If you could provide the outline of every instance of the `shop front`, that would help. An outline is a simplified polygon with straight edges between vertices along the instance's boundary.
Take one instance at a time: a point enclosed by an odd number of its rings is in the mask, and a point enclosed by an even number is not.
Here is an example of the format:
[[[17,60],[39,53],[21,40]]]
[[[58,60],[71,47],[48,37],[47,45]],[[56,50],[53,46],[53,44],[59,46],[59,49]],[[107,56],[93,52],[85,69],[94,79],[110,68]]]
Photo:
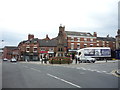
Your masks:
[[[26,53],[25,57],[25,61],[39,61],[38,53]]]

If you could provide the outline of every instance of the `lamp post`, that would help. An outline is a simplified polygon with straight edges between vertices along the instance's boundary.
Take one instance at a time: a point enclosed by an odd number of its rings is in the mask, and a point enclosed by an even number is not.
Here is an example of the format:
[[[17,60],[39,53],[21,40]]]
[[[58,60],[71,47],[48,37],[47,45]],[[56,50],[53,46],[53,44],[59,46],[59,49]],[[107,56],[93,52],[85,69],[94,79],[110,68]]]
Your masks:
[[[0,41],[1,43],[1,53],[0,51],[1,55],[1,59],[3,59],[3,44],[4,40],[2,40]]]

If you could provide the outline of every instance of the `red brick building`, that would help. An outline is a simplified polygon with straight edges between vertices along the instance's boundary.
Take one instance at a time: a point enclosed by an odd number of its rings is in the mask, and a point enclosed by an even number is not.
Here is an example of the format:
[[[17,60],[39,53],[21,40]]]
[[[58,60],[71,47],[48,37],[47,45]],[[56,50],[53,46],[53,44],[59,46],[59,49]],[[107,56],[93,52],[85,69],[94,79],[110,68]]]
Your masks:
[[[96,41],[97,37],[96,36],[89,33],[83,32],[77,32],[69,31],[65,31],[67,39],[68,49],[68,51],[75,51],[82,48],[88,47],[92,47],[96,46]]]
[[[63,35],[65,35],[61,33],[63,33],[63,29],[60,25],[59,30],[58,36],[52,39],[49,38],[47,34],[46,37],[47,38],[42,39],[34,38],[34,35],[30,34],[28,36],[28,40],[23,41],[19,43],[18,47],[19,51],[19,60],[25,60],[23,61],[28,60],[33,61],[37,61],[43,58],[47,58],[51,57],[56,56],[57,53],[58,57],[60,54],[60,56],[65,55],[63,54],[68,52],[66,52],[67,50],[67,44],[66,39],[63,39]],[[62,42],[60,46],[59,41],[63,41]],[[62,51],[59,51],[60,50]]]
[[[97,47],[109,47],[113,50],[117,49],[116,48],[116,43],[115,38],[111,37],[107,37],[109,36],[105,37],[97,37]]]
[[[18,48],[14,46],[5,46],[3,50],[3,58],[10,59],[14,57],[17,57],[18,53]]]
[[[115,47],[116,43],[115,38],[107,36],[108,37],[97,37],[97,33],[95,31],[93,34],[85,32],[77,32],[69,31],[65,31],[67,39],[67,43],[68,47],[67,45],[68,51],[75,51],[82,48],[89,47],[109,47],[113,50],[115,50]]]
[[[4,58],[10,59],[14,56],[20,60],[24,60],[22,61],[28,60],[33,61],[37,61],[45,57],[50,58],[48,57],[59,56],[64,56],[68,53],[73,53],[79,49],[87,47],[109,47],[113,50],[115,50],[115,46],[116,42],[115,43],[115,38],[107,36],[108,37],[97,37],[97,33],[95,32],[92,34],[88,32],[81,32],[69,31],[65,31],[65,26],[60,26],[59,29],[58,36],[54,38],[50,39],[48,35],[46,35],[46,38],[42,39],[35,38],[33,34],[29,34],[28,37],[28,39],[20,42],[17,50],[17,47],[5,47],[4,50]]]

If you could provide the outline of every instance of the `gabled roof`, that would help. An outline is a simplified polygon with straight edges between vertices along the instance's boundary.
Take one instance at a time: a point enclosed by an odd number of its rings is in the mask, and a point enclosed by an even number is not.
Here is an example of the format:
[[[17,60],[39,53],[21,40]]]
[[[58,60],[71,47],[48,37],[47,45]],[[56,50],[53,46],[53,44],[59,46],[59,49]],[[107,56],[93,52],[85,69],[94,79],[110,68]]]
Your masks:
[[[81,32],[68,31],[65,31],[67,35],[80,36],[93,37],[94,37],[91,33]]]
[[[57,47],[57,43],[58,37],[57,37],[55,38],[54,38],[50,40],[39,40],[39,45],[42,47]],[[65,40],[64,46],[67,46],[67,40]]]
[[[40,46],[49,47],[53,47],[57,46],[57,40],[55,39],[51,40],[39,40],[39,44]]]
[[[17,46],[6,46],[3,48],[12,49],[17,49]]]
[[[114,41],[115,42],[116,41],[115,38],[111,37],[97,37],[97,40],[108,41]]]
[[[21,41],[19,44],[24,43],[34,43],[38,41],[39,39],[38,38],[34,38],[34,39]]]

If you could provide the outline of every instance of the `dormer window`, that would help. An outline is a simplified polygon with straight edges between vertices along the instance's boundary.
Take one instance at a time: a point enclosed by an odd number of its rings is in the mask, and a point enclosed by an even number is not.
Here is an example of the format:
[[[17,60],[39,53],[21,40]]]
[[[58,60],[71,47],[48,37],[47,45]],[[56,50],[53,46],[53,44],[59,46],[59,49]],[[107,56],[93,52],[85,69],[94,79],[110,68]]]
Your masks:
[[[37,47],[34,47],[33,50],[33,52],[37,52]]]

